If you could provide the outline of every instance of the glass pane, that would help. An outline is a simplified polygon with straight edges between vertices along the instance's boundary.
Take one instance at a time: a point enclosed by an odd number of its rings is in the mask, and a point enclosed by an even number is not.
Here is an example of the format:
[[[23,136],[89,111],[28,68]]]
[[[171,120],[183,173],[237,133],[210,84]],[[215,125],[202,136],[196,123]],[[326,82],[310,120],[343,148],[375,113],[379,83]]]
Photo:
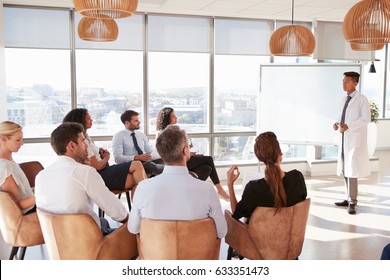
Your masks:
[[[78,97],[77,102],[79,107],[86,107],[94,121],[93,127],[88,131],[90,135],[111,135],[124,128],[120,120],[120,116],[127,108],[142,113],[143,73],[143,52],[119,51],[89,50],[76,50],[76,57],[77,91]]]
[[[158,112],[164,107],[172,107],[178,119],[177,123],[189,133],[200,132],[208,132],[208,107],[209,85],[209,54],[177,53],[158,53],[152,52],[149,56],[149,104],[148,108],[149,124],[149,133],[155,133],[155,123]]]
[[[217,163],[218,160],[218,164],[237,164],[238,160],[240,164],[245,163],[253,163],[257,162],[257,158],[255,157],[253,149],[254,143],[256,136],[230,136],[228,137],[215,137],[214,150],[214,158]]]
[[[143,51],[144,41],[143,29],[144,27],[144,15],[136,15],[129,17],[119,19],[115,19],[119,30],[119,34],[117,40],[110,42],[94,42],[82,40],[79,37],[77,32],[78,24],[82,17],[77,13],[75,13],[75,46],[79,49],[83,48],[96,49],[106,49],[129,50],[136,50]]]
[[[23,47],[46,48],[70,48],[69,11],[56,10],[28,9],[5,7],[4,10],[4,41],[6,47]]]
[[[8,119],[18,123],[24,127],[24,138],[49,136],[52,131],[62,120],[65,115],[70,109],[71,98],[70,63],[70,51],[68,50],[12,49],[5,48],[6,81],[7,109]]]
[[[208,18],[182,17],[176,16],[148,16],[148,47],[150,51],[175,51],[198,52],[210,52],[210,19]]]
[[[215,19],[215,49],[216,54],[234,54],[265,55],[269,55],[269,40],[273,31],[273,21],[255,20],[242,20],[220,19]]]
[[[260,63],[269,63],[269,57],[249,56],[215,55],[215,72],[214,76],[215,82],[214,113],[214,131],[218,132],[233,131],[256,131],[257,99],[259,92],[259,75]]]

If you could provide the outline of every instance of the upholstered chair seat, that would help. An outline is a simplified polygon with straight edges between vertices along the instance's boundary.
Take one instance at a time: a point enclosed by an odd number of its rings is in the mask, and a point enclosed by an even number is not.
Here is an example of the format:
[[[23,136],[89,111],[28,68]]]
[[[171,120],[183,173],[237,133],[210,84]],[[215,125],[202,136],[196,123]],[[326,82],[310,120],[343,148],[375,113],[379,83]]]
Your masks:
[[[38,215],[41,225],[43,234],[50,259],[58,260],[130,260],[138,255],[135,235],[131,234],[127,229],[127,222],[113,232],[108,235],[104,236],[95,220],[89,214],[51,214],[37,208]]]
[[[0,229],[5,242],[13,247],[11,251],[9,259],[11,260],[17,257],[18,249],[21,248],[19,259],[24,259],[26,248],[32,246],[44,244],[44,240],[38,218],[36,212],[27,215],[23,215],[22,211],[16,202],[10,194],[0,190]]]
[[[175,221],[144,219],[141,220],[140,234],[137,235],[138,243],[139,258],[149,260],[215,260],[219,259],[220,241],[217,237],[215,224],[212,218],[189,221]]]
[[[228,259],[231,259],[233,252],[247,259],[266,260],[284,260],[297,259],[301,253],[303,245],[310,204],[310,198],[309,198],[293,206],[282,208],[276,215],[274,208],[266,207],[257,207],[252,215],[248,225],[240,221],[233,218],[230,211],[225,210],[225,216],[228,228],[228,232],[225,238],[225,242],[229,245],[228,254]]]

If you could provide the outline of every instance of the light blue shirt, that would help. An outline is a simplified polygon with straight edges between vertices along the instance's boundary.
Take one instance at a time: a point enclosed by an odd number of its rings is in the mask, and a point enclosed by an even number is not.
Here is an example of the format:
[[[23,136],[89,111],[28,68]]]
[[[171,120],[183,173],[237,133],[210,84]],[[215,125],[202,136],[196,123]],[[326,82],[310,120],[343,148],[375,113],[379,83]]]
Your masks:
[[[124,162],[133,161],[135,155],[138,155],[138,153],[134,146],[133,139],[131,135],[132,131],[125,129],[120,131],[113,136],[112,142],[112,146],[114,158],[117,164]],[[147,138],[144,133],[138,130],[134,130],[137,142],[143,153],[150,154],[153,152],[152,146],[149,143]]]
[[[128,230],[135,234],[139,233],[142,218],[166,220],[191,220],[202,219],[210,217],[214,220],[216,227],[218,238],[223,238],[227,232],[227,226],[217,194],[213,186],[209,183],[196,179],[189,174],[186,166],[172,166],[166,165],[162,174],[152,178],[140,182],[134,195],[133,204],[128,223]]]

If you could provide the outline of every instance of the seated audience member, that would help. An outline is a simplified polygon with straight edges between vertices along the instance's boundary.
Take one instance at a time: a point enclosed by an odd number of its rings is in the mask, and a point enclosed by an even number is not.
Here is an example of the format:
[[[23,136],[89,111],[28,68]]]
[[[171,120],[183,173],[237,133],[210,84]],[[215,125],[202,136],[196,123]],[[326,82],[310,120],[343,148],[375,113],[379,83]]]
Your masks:
[[[86,131],[92,127],[92,120],[87,110],[83,108],[78,108],[70,111],[65,117],[63,121],[66,122],[76,122],[83,125],[88,151],[88,158],[87,163],[94,167],[102,177],[107,187],[111,190],[117,190],[130,189],[136,186],[141,181],[147,178],[145,171],[140,161],[129,161],[114,165],[109,166],[110,153],[105,149],[97,147]]]
[[[381,260],[390,260],[390,243],[386,245],[383,249],[381,256]]]
[[[116,163],[119,164],[125,162],[136,160],[141,161],[148,176],[153,176],[161,174],[164,168],[164,164],[161,164],[160,161],[155,161],[152,157],[153,148],[149,143],[147,138],[143,132],[139,131],[140,127],[139,114],[132,110],[126,110],[121,116],[121,122],[125,125],[125,129],[115,134],[112,141],[114,158]]]
[[[34,194],[31,188],[28,180],[25,174],[18,164],[12,159],[12,153],[17,153],[23,144],[23,135],[22,128],[20,125],[10,121],[5,121],[0,123],[0,190],[7,192],[12,196],[22,210],[23,214],[26,215],[36,211]]]
[[[121,202],[106,186],[101,176],[97,173],[96,169],[88,165],[79,163],[84,161],[88,158],[87,145],[85,144],[84,129],[80,124],[72,122],[65,122],[59,126],[52,132],[50,141],[52,147],[58,156],[57,160],[51,165],[39,173],[36,178],[36,202],[38,208],[53,214],[68,214],[83,213],[91,215],[98,225],[101,227],[103,234],[107,234],[113,231],[109,226],[107,221],[103,218],[99,218],[93,209],[94,203],[114,220],[123,223],[127,221],[128,217],[128,212],[125,207]]]
[[[245,187],[241,201],[237,203],[237,201],[234,190],[234,182],[239,176],[240,172],[236,165],[231,166],[227,173],[227,179],[230,197],[231,210],[235,219],[246,217],[248,222],[256,207],[274,207],[276,213],[283,207],[292,206],[306,199],[307,191],[305,181],[301,172],[297,170],[293,170],[286,172],[281,169],[282,153],[276,135],[272,132],[266,132],[260,134],[256,139],[254,147],[254,151],[257,158],[265,164],[265,178],[251,181]]]
[[[193,172],[197,174],[198,178],[205,181],[209,177],[215,186],[217,190],[222,199],[229,200],[229,196],[222,187],[219,178],[212,156],[198,155],[194,152],[191,152],[191,158],[187,162],[187,166],[188,170]],[[156,124],[156,129],[157,133],[156,137],[169,125],[173,125],[177,123],[177,118],[173,108],[166,107],[166,108],[161,109],[157,117]],[[190,143],[190,148],[192,148],[191,145]]]
[[[142,218],[166,220],[190,220],[203,219],[209,217],[213,218],[216,226],[217,234],[218,238],[223,238],[227,231],[227,227],[226,223],[217,194],[211,184],[197,179],[190,175],[186,166],[186,162],[190,157],[190,150],[186,133],[177,126],[168,126],[160,135],[157,139],[156,146],[159,153],[165,163],[165,167],[162,174],[153,178],[140,182],[135,193],[133,201],[133,206],[129,216],[128,230],[132,233],[136,234],[140,232],[140,225]]]

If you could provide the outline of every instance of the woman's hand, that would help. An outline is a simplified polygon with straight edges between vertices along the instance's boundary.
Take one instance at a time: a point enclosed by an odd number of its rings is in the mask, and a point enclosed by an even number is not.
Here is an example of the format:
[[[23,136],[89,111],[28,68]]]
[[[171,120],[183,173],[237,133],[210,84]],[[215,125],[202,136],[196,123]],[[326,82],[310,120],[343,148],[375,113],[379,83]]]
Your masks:
[[[240,172],[237,165],[232,165],[227,172],[227,182],[228,186],[233,186],[234,183],[239,176],[240,174]]]

